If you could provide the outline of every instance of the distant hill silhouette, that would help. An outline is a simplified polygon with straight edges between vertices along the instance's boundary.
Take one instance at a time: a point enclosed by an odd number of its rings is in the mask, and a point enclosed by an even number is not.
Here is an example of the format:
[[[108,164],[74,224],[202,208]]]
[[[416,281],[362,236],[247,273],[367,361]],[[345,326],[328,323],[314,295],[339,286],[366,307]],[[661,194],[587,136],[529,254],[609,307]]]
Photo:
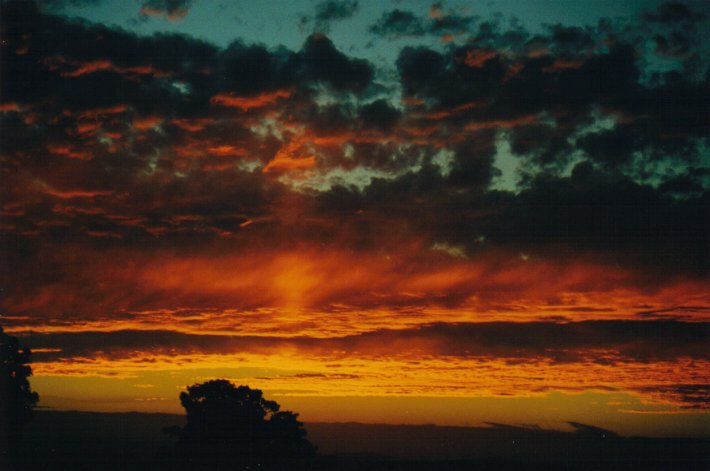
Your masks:
[[[576,431],[566,432],[497,424],[486,427],[455,427],[428,425],[378,425],[354,423],[307,423],[309,439],[319,448],[319,456],[314,469],[323,471],[332,470],[504,470],[508,469],[535,470],[710,470],[710,439],[642,438],[600,437],[610,431],[575,423]],[[30,457],[28,471],[85,470],[129,470],[133,471],[170,469],[174,440],[162,433],[163,426],[185,424],[185,416],[166,414],[68,412],[36,410],[34,421],[26,427],[26,448],[22,451]]]

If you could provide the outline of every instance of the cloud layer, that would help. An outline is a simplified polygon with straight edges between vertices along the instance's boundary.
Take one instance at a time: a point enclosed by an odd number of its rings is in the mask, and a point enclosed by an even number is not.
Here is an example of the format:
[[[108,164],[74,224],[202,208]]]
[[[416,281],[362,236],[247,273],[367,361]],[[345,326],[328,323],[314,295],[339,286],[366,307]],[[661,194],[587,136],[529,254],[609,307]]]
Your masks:
[[[707,317],[710,306],[710,177],[709,130],[710,68],[699,25],[704,15],[681,3],[669,3],[629,20],[603,20],[589,27],[550,24],[536,32],[435,4],[425,13],[394,8],[373,21],[368,30],[382,41],[404,41],[393,63],[384,64],[340,47],[327,35],[331,24],[354,20],[362,11],[358,1],[319,2],[312,20],[316,29],[296,51],[236,40],[222,48],[181,33],[142,36],[117,28],[76,20],[42,10],[34,2],[12,1],[1,4],[0,176],[3,325],[38,349],[39,371],[71,371],[93,357],[129,365],[147,356],[283,355],[287,351],[308,362],[351,361],[333,374],[350,384],[382,374],[384,360],[421,361],[431,376],[411,374],[411,394],[485,393],[484,380],[456,385],[456,374],[472,364],[498,371],[482,377],[491,382],[509,370],[516,379],[494,393],[524,394],[542,390],[622,389],[690,408],[707,408]],[[190,1],[143,1],[141,15],[180,20],[190,12]],[[528,361],[556,379],[538,387],[526,382],[519,364]],[[357,394],[384,392],[368,380]],[[589,365],[609,382],[581,372]]]

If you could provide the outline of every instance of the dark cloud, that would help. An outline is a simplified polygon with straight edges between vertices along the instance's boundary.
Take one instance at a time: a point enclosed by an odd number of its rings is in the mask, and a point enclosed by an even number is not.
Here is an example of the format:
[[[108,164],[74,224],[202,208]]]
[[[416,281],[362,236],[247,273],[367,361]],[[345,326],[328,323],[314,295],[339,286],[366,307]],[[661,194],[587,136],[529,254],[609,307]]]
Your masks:
[[[358,117],[361,119],[365,126],[372,126],[384,130],[389,130],[393,128],[401,117],[401,112],[393,107],[387,100],[380,99],[362,106],[358,110]]]
[[[324,33],[328,32],[332,23],[336,21],[341,21],[352,17],[357,11],[360,3],[356,0],[326,0],[316,5],[315,22],[315,31]]]
[[[695,12],[690,9],[687,4],[676,1],[662,3],[656,11],[645,13],[644,17],[648,22],[665,23],[669,23],[692,22],[704,18],[704,15]]]
[[[362,91],[370,85],[374,74],[373,67],[365,60],[350,58],[343,53],[337,50],[330,39],[320,34],[314,34],[309,37],[301,50],[287,66],[294,70],[295,74],[300,80],[322,82],[327,83],[337,91]]]
[[[271,51],[260,45],[245,45],[238,41],[233,43],[220,53],[218,60],[219,74],[218,86],[220,91],[250,96],[266,91],[299,87],[308,90],[319,84],[326,84],[336,91],[364,91],[370,84],[373,77],[373,68],[367,61],[349,57],[338,50],[327,36],[317,33],[309,36],[301,50],[295,53],[284,50]]]
[[[558,53],[569,53],[580,54],[591,50],[596,44],[596,40],[594,32],[591,28],[573,27],[568,27],[561,24],[547,26],[550,31],[550,42]]]
[[[382,17],[368,29],[373,33],[382,36],[390,37],[409,36],[418,36],[425,33],[425,28],[424,21],[411,12],[397,9],[383,13]]]
[[[432,22],[429,27],[430,32],[443,34],[450,33],[456,34],[465,33],[474,21],[474,17],[457,14],[453,12],[444,12],[441,8],[440,3],[437,10],[436,5],[430,9],[429,15],[432,19]]]
[[[239,95],[254,95],[260,92],[278,89],[290,85],[289,78],[284,71],[285,63],[291,55],[282,56],[278,54],[273,54],[263,46],[253,45],[244,45],[239,42],[234,42],[220,53],[220,64],[221,90],[234,92]]]
[[[610,130],[601,131],[585,136],[579,143],[592,159],[611,167],[627,163],[635,153],[641,152],[648,161],[658,160],[667,156],[681,164],[693,164],[702,159],[702,152],[697,148],[695,139],[702,138],[706,133],[707,125],[710,121],[710,111],[699,103],[710,99],[710,88],[707,83],[691,83],[679,76],[675,76],[664,85],[650,89],[640,88],[636,90],[630,89],[630,93],[623,97],[614,97],[612,103],[625,115],[634,117]]]
[[[606,166],[613,167],[628,164],[634,152],[643,146],[637,141],[641,138],[638,133],[631,132],[628,126],[617,126],[616,128],[589,134],[581,138],[578,142],[578,146],[584,150],[592,159],[598,162],[602,162]]]
[[[657,384],[659,385],[646,386],[635,389],[642,393],[656,395],[672,400],[681,404],[683,409],[708,409],[710,406],[710,384]]]
[[[410,11],[397,9],[385,11],[379,19],[369,27],[369,31],[376,35],[391,38],[427,35],[431,34],[439,36],[465,34],[476,19],[470,16],[461,15],[451,11],[443,11],[441,4],[434,4],[429,11],[428,18],[421,17]]]
[[[654,37],[656,43],[656,47],[655,51],[658,55],[671,58],[681,58],[688,54],[691,46],[690,43],[690,39],[684,34],[678,31],[674,31],[668,36],[658,35]]]
[[[708,227],[705,222],[707,187],[700,183],[706,166],[702,141],[709,120],[707,107],[699,105],[708,101],[707,81],[692,81],[672,72],[659,84],[644,84],[637,49],[620,43],[592,54],[593,34],[586,30],[554,27],[542,53],[532,49],[515,59],[491,50],[463,46],[445,54],[424,48],[404,48],[397,63],[405,94],[428,111],[421,114],[442,134],[459,135],[461,128],[477,134],[478,150],[469,142],[458,147],[468,149],[465,159],[455,160],[454,170],[462,162],[479,167],[477,173],[456,181],[458,188],[468,180],[470,188],[479,188],[495,174],[486,171],[495,148],[480,146],[482,137],[493,144],[493,131],[504,132],[513,152],[523,157],[520,185],[531,188],[506,201],[492,197],[468,202],[471,214],[497,207],[492,216],[467,224],[468,231],[455,240],[474,249],[476,234],[487,234],[487,240],[528,241],[533,245],[554,240],[586,246],[591,250],[611,250],[618,256],[627,252],[637,262],[645,258],[648,250],[664,255],[647,260],[692,266],[706,273]],[[546,193],[568,198],[580,189],[582,175],[594,176],[576,198],[557,204],[548,199],[524,202],[533,194]],[[549,178],[572,166],[570,157],[581,150],[585,160],[572,175]],[[600,117],[616,121],[613,126],[593,129]],[[460,173],[455,171],[440,183],[451,184]],[[676,168],[664,173],[662,161]],[[532,217],[538,209],[546,213],[544,217]],[[586,51],[574,56],[567,55],[573,50]],[[677,240],[675,248],[667,246],[669,240]],[[457,232],[447,228],[450,239]],[[453,205],[439,201],[445,207]]]
[[[505,240],[531,249],[541,241],[556,241],[571,248],[578,243],[624,264],[640,264],[650,267],[673,266],[707,274],[708,248],[706,242],[710,234],[710,227],[705,216],[708,207],[707,192],[704,197],[678,200],[661,195],[651,187],[637,184],[609,173],[595,171],[590,164],[578,164],[569,178],[549,180],[544,178],[535,179],[530,188],[513,200],[495,217],[488,218],[489,228],[481,230],[493,241]],[[649,252],[655,253],[653,257],[646,257]]]
[[[307,354],[320,355],[329,352],[341,352],[333,355],[354,354],[366,357],[393,356],[407,356],[419,350],[431,355],[509,360],[524,359],[531,361],[550,360],[557,363],[580,362],[598,363],[668,361],[684,358],[710,360],[710,352],[705,341],[710,333],[710,326],[706,323],[688,323],[672,321],[588,321],[567,323],[539,322],[517,323],[506,322],[433,324],[411,329],[395,330],[383,330],[335,338],[237,336],[187,334],[168,331],[135,331],[22,334],[23,343],[34,349],[52,349],[48,352],[36,353],[38,361],[76,357],[92,357],[100,351],[110,359],[135,355],[136,351],[146,354],[158,354],[176,351],[182,354],[201,353],[276,352],[284,348],[295,348]]]
[[[670,273],[706,277],[710,268],[707,240],[710,236],[707,190],[700,190],[701,171],[656,188],[636,183],[614,171],[599,171],[590,163],[577,164],[569,177],[538,176],[531,178],[527,188],[517,195],[501,192],[484,192],[494,174],[491,169],[495,151],[494,142],[489,136],[488,144],[480,137],[460,144],[455,149],[449,172],[444,177],[436,166],[430,165],[392,180],[375,180],[361,193],[340,188],[318,198],[323,208],[336,214],[367,208],[386,219],[390,227],[398,227],[412,237],[418,235],[464,247],[471,253],[500,250],[526,254],[549,260],[571,260],[585,254],[611,266],[643,267],[647,277],[641,284],[667,283]],[[371,214],[371,218],[363,223],[371,234],[376,232],[378,218]]]

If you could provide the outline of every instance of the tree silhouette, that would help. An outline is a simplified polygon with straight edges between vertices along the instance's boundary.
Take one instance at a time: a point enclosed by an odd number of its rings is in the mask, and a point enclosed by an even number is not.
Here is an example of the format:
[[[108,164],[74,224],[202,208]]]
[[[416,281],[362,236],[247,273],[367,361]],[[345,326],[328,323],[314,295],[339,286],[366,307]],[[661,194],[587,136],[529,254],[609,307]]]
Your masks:
[[[27,348],[21,348],[18,339],[5,333],[0,325],[0,439],[2,448],[7,447],[7,451],[0,449],[0,466],[5,462],[11,464],[17,459],[16,455],[20,442],[22,425],[32,420],[32,411],[39,399],[38,393],[32,391],[28,379],[32,374],[32,368],[28,365],[31,351]]]
[[[191,469],[201,468],[210,469],[295,469],[305,467],[315,452],[315,448],[306,438],[306,433],[302,423],[297,420],[298,414],[288,411],[281,411],[278,403],[265,399],[261,390],[241,386],[237,387],[229,381],[221,379],[193,385],[180,394],[180,400],[187,413],[187,422],[184,428],[172,427],[164,431],[178,437],[178,452]]]

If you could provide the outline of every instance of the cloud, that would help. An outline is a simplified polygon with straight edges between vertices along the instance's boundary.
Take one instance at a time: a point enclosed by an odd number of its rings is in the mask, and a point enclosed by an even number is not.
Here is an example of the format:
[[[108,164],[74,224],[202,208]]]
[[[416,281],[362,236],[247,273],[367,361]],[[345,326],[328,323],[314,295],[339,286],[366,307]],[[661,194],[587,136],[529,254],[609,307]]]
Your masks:
[[[656,45],[655,53],[660,56],[671,58],[682,58],[688,54],[691,47],[689,38],[684,34],[675,30],[670,36],[657,35],[654,38]]]
[[[367,357],[428,355],[512,360],[525,359],[532,361],[550,360],[556,363],[589,362],[605,365],[627,362],[673,361],[683,358],[710,360],[710,353],[704,342],[710,328],[707,323],[688,323],[672,321],[587,321],[574,323],[535,322],[517,323],[505,322],[483,323],[444,323],[425,325],[413,329],[381,330],[343,337],[325,338],[260,336],[203,335],[151,330],[136,331],[40,333],[23,335],[30,347],[42,349],[41,360],[81,356],[90,357],[100,350],[108,355],[131,355],[135,350],[157,354],[176,350],[180,353],[227,354],[243,351],[258,352],[278,351],[287,348],[296,348],[306,355],[321,355],[328,351],[346,353]]]
[[[332,23],[348,19],[355,15],[359,8],[359,2],[356,0],[326,0],[316,4],[316,12],[314,17],[315,23],[315,32],[328,33]]]
[[[553,25],[542,37],[481,25],[476,33],[481,43],[436,51],[425,47],[403,48],[396,64],[405,104],[375,93],[375,65],[341,52],[326,35],[311,35],[299,51],[275,50],[236,41],[224,49],[178,34],[140,37],[101,26],[75,23],[12,4],[6,9],[12,25],[27,25],[27,31],[7,28],[7,79],[3,81],[3,125],[15,130],[3,145],[17,175],[3,191],[23,212],[7,220],[12,231],[61,239],[63,233],[91,237],[109,234],[118,241],[202,241],[245,236],[246,221],[316,221],[328,227],[321,242],[359,247],[392,246],[385,229],[399,226],[399,244],[415,239],[421,248],[441,244],[465,248],[469,254],[498,249],[555,259],[562,245],[609,262],[681,270],[698,276],[707,269],[703,256],[708,229],[701,216],[708,183],[702,148],[707,83],[670,74],[659,83],[641,81],[642,66],[633,47],[619,42],[599,49],[601,31]],[[520,160],[516,195],[488,192],[506,140],[512,157]],[[83,198],[82,213],[53,211],[63,195],[116,195],[113,201]],[[357,221],[342,225],[353,232],[346,235],[331,223],[346,211],[362,211]],[[306,204],[290,217],[290,197]],[[190,222],[180,217],[200,214],[203,220]],[[320,103],[325,96],[338,97],[333,103]]]
[[[369,31],[375,35],[394,39],[404,37],[414,37],[426,35],[436,35],[449,40],[454,36],[466,33],[474,21],[474,17],[459,14],[453,11],[445,11],[440,3],[432,4],[427,17],[417,15],[411,11],[396,9],[383,12],[380,18],[369,27]]]
[[[358,115],[365,127],[373,127],[385,131],[391,130],[397,123],[401,117],[401,112],[395,108],[385,100],[380,99],[369,103],[365,104],[358,109]]]
[[[140,16],[144,18],[149,17],[163,17],[170,21],[177,21],[182,19],[188,14],[193,2],[192,0],[144,0],[140,9]]]
[[[662,3],[656,10],[644,13],[644,17],[648,22],[665,23],[693,22],[695,21],[704,18],[704,15],[694,12],[684,3],[676,1]]]
[[[296,76],[302,80],[324,82],[332,86],[335,91],[362,91],[371,83],[373,76],[373,67],[365,60],[350,58],[335,48],[331,40],[324,35],[314,34],[308,38],[302,50],[295,58],[293,63],[296,68]]]
[[[622,391],[635,393],[644,400],[692,409],[707,409],[709,402],[703,375],[708,363],[708,350],[704,342],[708,328],[707,324],[659,321],[593,321],[561,324],[550,322],[521,323],[517,322],[434,324],[401,330],[384,329],[366,333],[331,338],[186,334],[177,332],[121,330],[108,332],[23,333],[20,339],[34,350],[34,368],[42,374],[60,375],[79,374],[134,376],[146,369],[153,372],[170,371],[187,366],[197,370],[226,362],[259,372],[267,365],[283,365],[270,374],[257,373],[250,383],[286,390],[312,389],[317,381],[319,394],[474,396],[480,395],[527,396],[557,391]],[[322,379],[338,380],[324,385]]]
[[[424,34],[425,30],[424,21],[411,12],[396,9],[388,12],[384,12],[382,16],[377,22],[370,26],[369,30],[373,33],[382,36],[396,37],[403,36],[418,36]]]
[[[224,48],[181,34],[142,35],[47,14],[27,2],[2,3],[3,79],[0,83],[0,125],[4,130],[0,152],[0,250],[4,263],[2,308],[10,328],[35,331],[43,349],[56,339],[66,354],[86,354],[121,335],[70,337],[80,331],[125,330],[125,350],[149,342],[141,331],[179,330],[181,335],[156,333],[156,348],[167,355],[172,348],[215,354],[242,348],[371,351],[390,346],[494,362],[509,358],[573,365],[592,364],[600,373],[620,362],[650,362],[662,369],[685,358],[707,359],[694,332],[706,334],[706,328],[681,322],[702,320],[708,305],[709,255],[707,133],[709,91],[702,42],[672,24],[688,15],[669,10],[635,24],[604,22],[596,27],[548,26],[535,33],[493,21],[479,22],[436,5],[430,17],[394,10],[371,26],[379,36],[411,36],[393,64],[376,64],[341,48],[325,34],[312,34],[294,51],[235,40]],[[355,12],[355,2],[323,4],[324,19],[336,20]],[[464,40],[434,47],[415,35],[455,34]],[[164,15],[179,15],[179,4],[160,3]],[[503,173],[512,182],[504,191],[492,185]],[[668,323],[624,323],[621,319],[663,319]],[[639,392],[646,382],[616,381]],[[241,331],[246,338],[223,338],[227,331]],[[293,340],[255,338],[278,333]],[[197,339],[195,332],[208,332],[216,336]]]
[[[232,94],[218,94],[211,98],[210,102],[214,105],[232,107],[247,111],[256,108],[262,108],[265,106],[276,104],[281,99],[290,97],[291,92],[284,90],[278,90],[274,92],[268,92],[258,95],[249,97],[245,97]]]

